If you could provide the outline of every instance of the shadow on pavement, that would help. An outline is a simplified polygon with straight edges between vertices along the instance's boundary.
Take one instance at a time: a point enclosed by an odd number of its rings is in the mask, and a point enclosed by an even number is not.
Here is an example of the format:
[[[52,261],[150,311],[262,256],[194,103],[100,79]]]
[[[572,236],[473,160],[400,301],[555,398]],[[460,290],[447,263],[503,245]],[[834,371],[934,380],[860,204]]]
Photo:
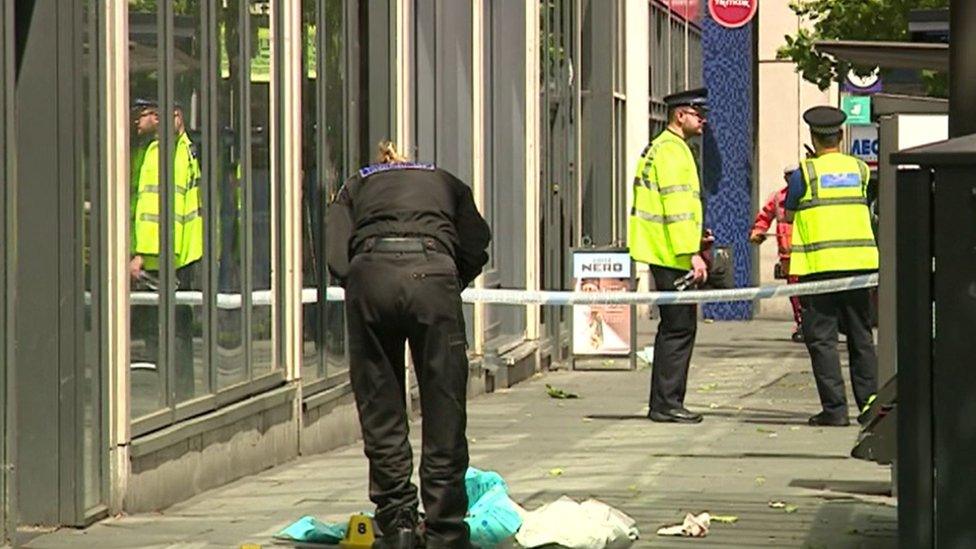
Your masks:
[[[701,453],[650,453],[646,455],[650,457],[663,458],[667,457],[688,458],[725,459],[798,459],[821,460],[847,460],[852,459],[848,456],[839,454],[833,455],[820,454],[783,452],[779,453],[771,452],[767,453],[757,452],[725,453],[713,453],[703,452]]]
[[[646,414],[642,414],[590,414],[584,417],[588,419],[599,420],[640,420],[651,423]]]
[[[891,496],[891,484],[887,482],[858,481],[846,480],[804,479],[795,479],[790,482],[789,486],[816,490],[850,494],[876,496]]]
[[[894,507],[863,502],[853,499],[826,501],[818,507],[806,539],[804,547],[830,549],[841,548],[886,549],[898,546],[897,533],[897,513]]]

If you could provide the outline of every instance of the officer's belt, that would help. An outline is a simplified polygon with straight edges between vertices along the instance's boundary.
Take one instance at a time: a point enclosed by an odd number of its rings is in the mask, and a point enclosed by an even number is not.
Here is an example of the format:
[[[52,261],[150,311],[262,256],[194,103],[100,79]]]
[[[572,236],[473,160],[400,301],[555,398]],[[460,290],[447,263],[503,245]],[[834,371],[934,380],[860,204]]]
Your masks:
[[[429,251],[451,255],[435,238],[395,237],[377,237],[367,239],[357,253],[425,253]]]

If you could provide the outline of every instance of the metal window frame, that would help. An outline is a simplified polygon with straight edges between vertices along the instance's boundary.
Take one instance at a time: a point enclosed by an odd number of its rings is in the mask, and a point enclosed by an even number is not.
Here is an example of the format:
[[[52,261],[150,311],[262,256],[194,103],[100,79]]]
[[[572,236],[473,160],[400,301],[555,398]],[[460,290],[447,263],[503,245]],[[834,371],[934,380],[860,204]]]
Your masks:
[[[471,27],[471,46],[472,120],[472,140],[471,144],[472,174],[471,185],[474,199],[479,211],[484,212],[485,194],[485,167],[484,156],[486,149],[484,145],[483,128],[485,120],[484,115],[485,75],[484,56],[485,4],[491,4],[482,0],[472,0],[471,5],[472,22]],[[474,305],[472,314],[473,344],[472,349],[477,356],[484,352],[486,307],[482,302]],[[475,281],[475,288],[484,288],[484,276],[478,276]],[[400,85],[397,96],[409,92],[410,85]],[[410,42],[401,35],[400,42],[406,44]],[[409,57],[401,54],[400,59]],[[405,115],[400,119],[406,119]]]
[[[9,291],[8,280],[8,264],[13,264],[12,252],[7,243],[7,224],[10,217],[11,199],[15,185],[11,149],[10,145],[13,140],[12,126],[13,114],[12,94],[13,84],[13,44],[14,30],[11,3],[1,3],[0,8],[0,72],[3,76],[0,80],[0,181],[4,183],[0,187],[0,432],[4,438],[0,442],[0,528],[0,543],[8,541],[11,533],[15,531],[15,491],[8,488],[14,485],[12,462],[13,463],[15,437],[12,429],[15,392],[10,389],[14,386],[12,361],[8,351],[12,346],[12,337],[7,330],[12,313],[8,308],[7,297]]]
[[[89,59],[92,65],[82,70],[91,70],[89,78],[89,105],[75,116],[89,116],[89,136],[78,142],[90,147],[88,164],[92,207],[89,216],[90,257],[96,259],[91,264],[91,321],[95,327],[96,359],[93,374],[97,389],[92,412],[100,416],[94,426],[96,437],[93,447],[100,450],[96,456],[100,478],[98,503],[86,508],[83,490],[78,490],[77,508],[81,511],[81,522],[87,525],[107,515],[110,486],[107,449],[111,431],[109,400],[110,396],[106,364],[110,353],[108,343],[109,323],[105,312],[109,310],[107,275],[109,268],[107,249],[108,237],[105,214],[108,197],[105,170],[101,161],[104,157],[104,129],[107,124],[106,110],[98,107],[106,104],[106,95],[102,84],[105,80],[105,63],[99,54],[102,37],[106,32],[106,21],[96,2],[89,0],[87,21],[79,10],[75,14],[78,19],[76,27],[87,26]],[[84,478],[83,460],[79,460],[78,471],[79,478]],[[83,414],[79,413],[79,432],[83,431],[81,420]],[[84,364],[86,355],[82,354],[80,363]]]
[[[496,204],[498,195],[494,167],[496,156],[494,149],[495,105],[495,50],[494,13],[497,8],[495,2],[481,1],[479,42],[475,42],[474,55],[481,60],[474,63],[482,66],[481,74],[475,73],[481,85],[475,85],[475,96],[480,99],[480,120],[476,117],[476,124],[480,124],[480,128],[476,133],[475,140],[481,140],[474,155],[481,158],[481,169],[476,171],[476,177],[480,179],[480,191],[475,195],[481,213],[496,233],[488,247],[489,261],[482,273],[475,282],[477,288],[497,288],[501,286],[498,257],[499,241],[495,219],[499,209]],[[498,309],[485,304],[477,304],[481,312],[476,312],[475,349],[477,354],[485,354],[488,342],[500,335],[503,322],[497,313]]]
[[[274,225],[277,231],[271,241],[272,270],[271,281],[274,298],[272,309],[274,362],[272,370],[281,369],[287,379],[298,379],[301,369],[301,326],[300,322],[302,281],[301,270],[301,146],[302,133],[300,120],[302,35],[301,2],[286,2],[270,15],[274,21],[272,60],[274,92],[271,105],[280,105],[274,111],[274,123],[271,129],[271,138],[275,144],[272,153],[272,185],[277,184],[271,191],[278,201],[272,203],[272,215],[276,215]]]
[[[239,114],[241,162],[242,179],[245,183],[242,195],[242,229],[240,233],[242,239],[241,268],[241,282],[243,325],[243,332],[245,384],[253,377],[253,317],[252,313],[253,269],[253,173],[251,160],[253,147],[251,120],[251,65],[250,61],[251,43],[251,19],[250,10],[251,0],[242,0],[238,3],[239,31],[238,37],[241,60],[241,77],[238,92],[241,99]]]
[[[203,114],[201,133],[202,137],[201,153],[206,163],[201,171],[200,187],[205,213],[203,221],[205,242],[202,259],[204,266],[203,286],[204,298],[203,316],[204,336],[204,359],[208,367],[207,376],[208,394],[213,395],[218,392],[218,377],[215,365],[218,344],[216,335],[218,331],[216,304],[219,272],[218,256],[215,252],[219,247],[218,231],[220,210],[217,199],[216,187],[220,172],[218,154],[221,136],[217,121],[218,111],[218,83],[220,67],[218,36],[218,13],[214,1],[203,1],[200,5],[202,51],[206,52],[201,69],[202,98],[200,103]]]
[[[324,145],[327,139],[326,114],[327,88],[325,80],[330,77],[325,69],[327,35],[327,21],[325,0],[305,0],[315,2],[316,40],[316,80],[315,85],[316,107],[315,139],[316,179],[314,183],[315,207],[313,214],[324,220],[324,206],[321,195],[328,189],[328,182],[324,179],[323,168],[328,164],[329,158],[327,149]],[[316,369],[316,380],[324,379],[328,374],[328,351],[326,347],[327,338],[328,304],[324,298],[327,292],[328,283],[327,268],[320,266],[315,282],[319,298],[314,305],[314,312],[317,319],[315,335],[316,339],[318,363]],[[326,259],[326,245],[324,235],[313,235],[316,241],[315,251],[320,263]],[[312,391],[314,383],[305,383],[303,378],[303,397]],[[346,16],[343,12],[341,33],[345,39],[345,24]],[[320,232],[324,233],[324,226],[320,226]]]
[[[172,412],[176,401],[175,384],[175,301],[173,293],[167,289],[174,287],[175,270],[172,251],[175,238],[174,215],[174,192],[169,182],[173,180],[175,141],[173,137],[173,120],[171,114],[174,108],[173,55],[174,43],[174,10],[171,2],[158,2],[156,20],[157,44],[163,47],[157,47],[157,65],[159,77],[157,81],[157,95],[160,113],[159,134],[159,170],[157,183],[159,190],[161,231],[160,236],[159,272],[160,288],[159,294],[158,323],[160,344],[157,364],[162,364],[165,375],[161,378],[165,407]]]
[[[89,4],[87,29],[84,10],[85,0],[60,5],[58,34],[66,39],[58,40],[58,77],[72,82],[69,89],[62,89],[58,117],[62,121],[59,138],[63,138],[67,144],[59,147],[63,156],[59,164],[61,191],[61,204],[75,213],[63,221],[70,222],[69,235],[62,233],[61,243],[70,243],[71,251],[61,260],[59,285],[62,295],[70,296],[70,303],[62,321],[73,323],[73,328],[61,326],[60,350],[64,352],[61,367],[73,381],[61,386],[59,471],[61,475],[59,494],[60,523],[83,526],[107,515],[104,447],[106,411],[101,365],[104,354],[104,297],[102,283],[104,267],[101,214],[104,195],[100,162],[100,109],[82,105],[84,80],[82,71],[89,71],[89,99],[94,103],[100,101],[99,86],[100,63],[97,54],[99,19],[94,3]],[[91,199],[89,226],[92,289],[91,306],[96,358],[94,368],[95,392],[91,404],[93,444],[101,482],[93,487],[98,491],[96,503],[89,507],[85,505],[84,430],[84,373],[88,368],[85,350],[85,286],[84,269],[79,268],[84,260],[84,227],[83,207],[86,197]],[[89,31],[89,67],[84,67],[83,35]],[[79,184],[79,177],[88,178],[90,195],[86,196]],[[84,116],[89,116],[88,135],[82,134]],[[90,154],[87,166],[81,162],[86,146]],[[81,169],[87,169],[87,174],[82,176]]]

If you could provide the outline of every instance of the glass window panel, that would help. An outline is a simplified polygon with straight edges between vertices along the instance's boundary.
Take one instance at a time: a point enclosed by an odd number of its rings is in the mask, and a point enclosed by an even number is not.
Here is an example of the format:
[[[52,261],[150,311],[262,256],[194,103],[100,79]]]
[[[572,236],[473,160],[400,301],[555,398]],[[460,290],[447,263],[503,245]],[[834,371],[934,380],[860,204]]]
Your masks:
[[[346,50],[344,18],[344,2],[340,0],[324,0],[325,46],[323,53],[323,74],[325,90],[325,103],[322,107],[325,127],[324,136],[324,162],[321,182],[325,185],[324,194],[320,199],[324,202],[341,186],[349,169],[345,162],[346,155],[346,67],[344,62]],[[332,376],[348,370],[344,302],[327,302],[325,306],[325,329],[324,338],[326,353],[325,374]],[[331,285],[335,285],[336,281],[330,277],[326,281]]]
[[[9,98],[8,93],[13,87],[11,82],[0,82],[0,311],[5,311],[8,291],[6,270],[7,251],[6,228],[6,205],[7,185],[9,172],[7,143],[5,138],[7,125],[6,114],[6,105]],[[10,467],[8,463],[7,420],[6,416],[8,387],[6,383],[7,377],[6,314],[1,314],[0,319],[0,434],[0,467],[0,494],[7,494],[7,483]],[[7,496],[0,497],[0,539],[8,539],[6,530],[7,522]],[[7,48],[6,41],[0,41],[0,70],[6,70]],[[13,8],[0,5],[0,25],[7,28],[5,23]]]
[[[302,64],[302,187],[302,279],[303,295],[318,291],[320,278],[325,267],[320,253],[321,247],[322,194],[317,187],[318,115],[319,104],[316,85],[320,79],[317,61],[317,24],[319,13],[317,0],[302,0],[302,28],[303,35],[301,60]],[[319,300],[310,304],[303,299],[302,332],[302,378],[307,381],[316,379],[322,375],[322,338],[320,334],[324,296],[318,294]]]
[[[670,89],[669,76],[669,49],[668,45],[669,31],[667,13],[660,8],[655,8],[655,28],[654,32],[655,46],[654,56],[655,64],[655,76],[653,89],[653,96],[657,98],[662,98],[668,94]]]
[[[674,17],[671,22],[671,62],[672,76],[671,80],[672,88],[671,93],[681,91],[685,89],[685,40],[684,25],[682,21]]]
[[[82,237],[82,274],[87,298],[85,302],[83,339],[84,369],[80,385],[81,392],[83,503],[85,510],[91,509],[102,501],[102,463],[103,447],[101,435],[101,367],[100,324],[101,271],[98,265],[101,261],[100,247],[98,243],[98,228],[101,220],[100,185],[97,177],[99,160],[98,149],[99,116],[97,86],[98,80],[96,26],[97,12],[92,0],[82,4],[83,21],[82,46],[83,52],[81,110],[79,117],[83,142],[80,174],[82,193],[83,222]]]
[[[176,109],[174,116],[174,132],[176,141],[174,157],[174,177],[176,181],[175,209],[176,245],[181,251],[177,254],[176,273],[178,286],[175,301],[175,366],[176,402],[181,402],[211,393],[210,379],[203,337],[204,312],[202,303],[206,303],[206,297],[196,305],[186,304],[202,290],[205,271],[202,259],[206,241],[203,196],[204,175],[210,164],[201,152],[204,88],[207,52],[202,41],[204,24],[199,0],[174,3],[174,98]]]
[[[273,2],[266,0],[251,0],[249,4],[250,60],[250,163],[249,198],[251,202],[251,279],[253,292],[251,312],[251,358],[253,378],[270,372],[276,363],[274,356],[273,275],[273,235],[276,234],[273,191],[275,187],[271,160],[274,141],[272,137],[275,99],[275,72],[273,50],[274,28],[272,14]]]
[[[689,35],[689,44],[690,54],[689,70],[690,88],[701,87],[703,82],[702,51],[701,33],[697,28],[693,28]]]
[[[493,70],[494,58],[493,54],[492,13],[493,9],[492,2],[484,2],[482,20],[483,46],[482,52],[483,82],[482,90],[483,96],[483,114],[482,118],[483,130],[483,158],[484,198],[481,208],[482,215],[490,227],[494,227],[494,217],[495,205],[493,187],[493,168],[494,148],[490,137],[493,133],[493,105],[494,101]],[[488,248],[489,262],[485,270],[492,270],[496,268],[496,259],[497,238],[492,238]]]
[[[132,101],[130,138],[130,217],[132,232],[129,237],[132,244],[130,270],[132,275],[130,307],[131,415],[136,418],[162,409],[166,402],[164,391],[166,370],[159,362],[160,327],[158,307],[155,303],[158,275],[147,262],[153,247],[158,248],[158,235],[153,233],[150,222],[137,226],[139,210],[145,210],[146,217],[157,216],[159,208],[157,170],[159,160],[158,143],[159,110],[149,106],[141,106],[140,100],[156,101],[158,92],[157,9],[155,2],[129,0],[129,94]],[[137,268],[138,262],[146,262],[144,272]]]
[[[627,46],[626,33],[625,6],[623,0],[617,0],[614,15],[615,32],[614,41],[614,90],[618,93],[626,93],[626,52]]]
[[[219,72],[217,76],[216,103],[216,127],[218,138],[213,157],[215,178],[212,189],[217,212],[214,229],[218,231],[216,256],[217,270],[216,353],[213,359],[217,369],[217,390],[246,381],[248,373],[245,357],[243,311],[238,301],[243,291],[243,208],[244,202],[242,182],[244,168],[242,158],[242,112],[243,72],[241,44],[242,20],[239,4],[230,2],[218,2],[216,11]]]

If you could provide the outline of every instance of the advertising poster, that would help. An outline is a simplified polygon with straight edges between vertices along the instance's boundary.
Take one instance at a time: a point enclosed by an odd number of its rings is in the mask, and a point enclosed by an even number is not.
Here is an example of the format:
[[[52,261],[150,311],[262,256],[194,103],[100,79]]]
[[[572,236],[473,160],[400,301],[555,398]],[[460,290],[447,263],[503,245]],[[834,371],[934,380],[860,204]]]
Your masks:
[[[577,355],[629,355],[631,348],[631,311],[629,305],[575,305],[573,309],[573,353]],[[627,253],[612,253],[576,251],[573,257],[574,290],[578,292],[625,292],[630,290],[631,278],[631,259]]]

